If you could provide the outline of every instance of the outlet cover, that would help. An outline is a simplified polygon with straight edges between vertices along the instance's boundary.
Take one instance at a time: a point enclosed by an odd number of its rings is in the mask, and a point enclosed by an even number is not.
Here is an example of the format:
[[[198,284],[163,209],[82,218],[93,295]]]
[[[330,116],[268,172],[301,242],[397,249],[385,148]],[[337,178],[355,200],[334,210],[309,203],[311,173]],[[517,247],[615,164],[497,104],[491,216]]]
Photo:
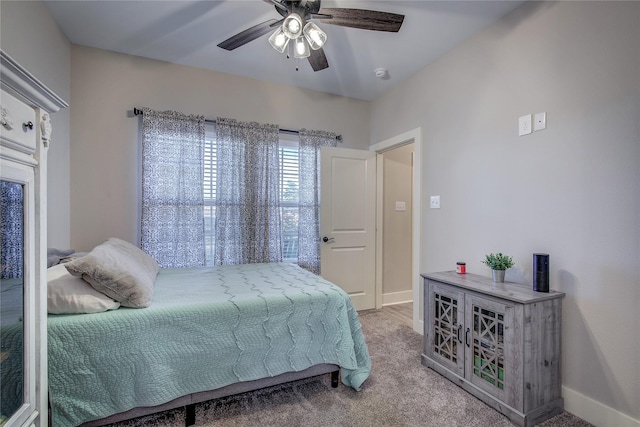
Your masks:
[[[538,131],[546,129],[546,112],[539,112],[541,113],[536,113],[534,116],[534,131]]]
[[[431,196],[430,199],[430,206],[433,210],[434,209],[440,208],[440,196]]]
[[[532,133],[532,119],[531,114],[530,114],[519,117],[519,136],[527,135]]]

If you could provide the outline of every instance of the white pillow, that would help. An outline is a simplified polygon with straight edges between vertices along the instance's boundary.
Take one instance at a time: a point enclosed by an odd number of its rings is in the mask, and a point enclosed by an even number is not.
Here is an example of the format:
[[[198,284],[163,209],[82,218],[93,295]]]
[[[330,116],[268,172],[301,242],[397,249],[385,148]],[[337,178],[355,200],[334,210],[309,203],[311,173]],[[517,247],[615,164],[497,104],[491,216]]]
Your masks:
[[[57,314],[96,313],[119,308],[120,303],[95,290],[91,285],[79,277],[75,277],[69,273],[63,264],[59,264],[47,269],[48,291],[48,313]]]
[[[87,255],[64,264],[66,268],[72,275],[81,277],[86,281],[96,290],[119,302],[123,307],[142,308],[147,307],[151,304],[154,282],[160,268],[156,261],[139,248],[123,240],[110,237],[107,241],[97,246]]]

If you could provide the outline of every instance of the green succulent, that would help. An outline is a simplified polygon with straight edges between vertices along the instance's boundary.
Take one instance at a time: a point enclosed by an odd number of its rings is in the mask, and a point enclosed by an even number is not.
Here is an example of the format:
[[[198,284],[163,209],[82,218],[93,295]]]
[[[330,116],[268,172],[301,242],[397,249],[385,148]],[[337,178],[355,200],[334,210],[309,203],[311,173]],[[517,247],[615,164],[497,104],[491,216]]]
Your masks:
[[[510,256],[499,253],[495,254],[491,253],[486,255],[484,260],[482,262],[492,269],[495,270],[505,270],[514,266],[515,264]]]

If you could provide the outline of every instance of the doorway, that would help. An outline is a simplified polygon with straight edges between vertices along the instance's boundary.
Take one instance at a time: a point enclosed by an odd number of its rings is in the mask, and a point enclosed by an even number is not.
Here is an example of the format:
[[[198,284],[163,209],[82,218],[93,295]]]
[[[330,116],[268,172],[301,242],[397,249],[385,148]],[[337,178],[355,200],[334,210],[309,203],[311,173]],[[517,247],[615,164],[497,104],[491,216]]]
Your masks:
[[[376,245],[376,308],[380,308],[384,305],[393,304],[404,301],[412,300],[413,331],[423,334],[422,300],[421,295],[422,282],[420,278],[421,269],[421,234],[422,202],[421,194],[422,160],[422,136],[421,127],[410,131],[371,146],[370,150],[377,153],[378,171],[383,171],[377,175],[377,227],[378,231]],[[409,185],[411,189],[409,196],[401,192],[385,196],[384,156],[386,152],[388,159],[402,153],[401,157],[406,157],[406,152],[412,148],[412,172],[408,182],[403,185]],[[410,244],[405,256],[410,259],[402,263],[402,269],[409,269],[410,273],[405,272],[399,273],[393,271],[394,267],[387,267],[385,272],[385,245],[396,245],[407,247],[406,243],[398,239],[391,238],[389,233],[385,231],[385,207],[387,211],[387,220],[390,216],[399,221],[392,221],[386,226],[393,228],[399,225],[393,222],[409,222],[411,231],[405,231],[409,234]],[[387,284],[396,273],[400,280],[407,280],[411,283],[403,288],[397,288],[393,285]],[[394,197],[408,199],[395,201]],[[407,202],[410,197],[410,207]],[[385,242],[385,233],[388,237]]]
[[[382,306],[400,305],[404,306],[413,301],[412,284],[411,276],[412,272],[412,190],[413,156],[414,142],[381,152],[383,181],[382,208]],[[407,312],[412,313],[411,306]]]

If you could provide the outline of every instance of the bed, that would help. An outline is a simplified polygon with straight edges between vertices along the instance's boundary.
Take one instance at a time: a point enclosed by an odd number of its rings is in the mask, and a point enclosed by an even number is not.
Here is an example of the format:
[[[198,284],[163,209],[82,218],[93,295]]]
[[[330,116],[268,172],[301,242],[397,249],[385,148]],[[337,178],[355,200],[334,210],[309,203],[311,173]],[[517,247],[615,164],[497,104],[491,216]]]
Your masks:
[[[370,359],[357,315],[348,295],[337,286],[293,264],[274,263],[224,266],[208,268],[160,269],[154,280],[152,300],[146,308],[121,307],[91,314],[50,314],[48,318],[48,351],[51,416],[53,426],[100,425],[185,405],[188,424],[193,423],[195,403],[283,382],[330,372],[337,386],[338,370],[343,384],[358,391],[370,372]]]

